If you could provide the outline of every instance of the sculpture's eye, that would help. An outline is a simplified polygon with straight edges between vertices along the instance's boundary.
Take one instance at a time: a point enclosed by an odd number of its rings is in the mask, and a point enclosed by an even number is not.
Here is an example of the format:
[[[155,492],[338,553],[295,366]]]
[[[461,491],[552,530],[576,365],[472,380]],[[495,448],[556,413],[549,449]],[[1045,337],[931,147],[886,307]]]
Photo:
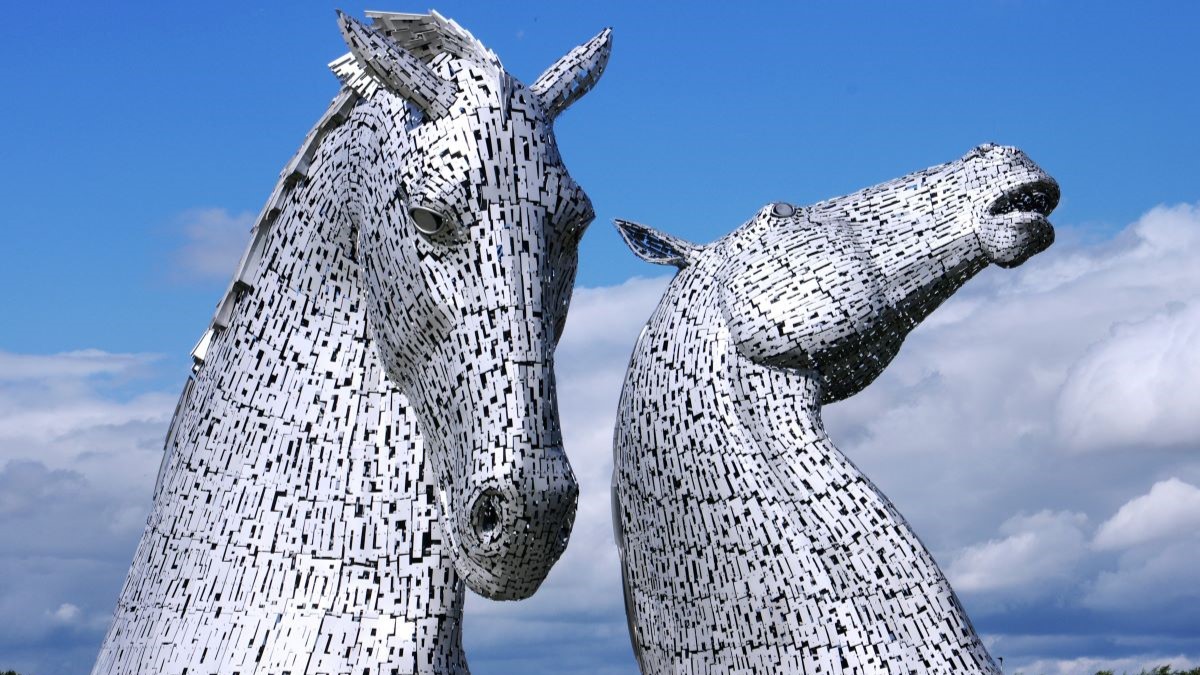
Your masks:
[[[783,202],[774,203],[772,210],[772,214],[776,217],[783,218],[789,218],[794,215],[796,209],[793,205]]]
[[[441,233],[446,227],[447,219],[440,214],[427,208],[419,207],[412,207],[410,210],[410,215],[416,227],[422,234],[429,235],[435,235]]]

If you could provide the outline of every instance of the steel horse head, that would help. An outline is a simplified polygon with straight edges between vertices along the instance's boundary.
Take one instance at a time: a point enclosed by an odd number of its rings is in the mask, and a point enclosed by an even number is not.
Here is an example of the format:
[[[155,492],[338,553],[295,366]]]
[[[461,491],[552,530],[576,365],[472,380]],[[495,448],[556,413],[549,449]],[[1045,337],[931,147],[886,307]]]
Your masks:
[[[253,227],[247,249],[193,355],[194,364],[167,432],[150,514],[92,673],[99,675],[202,672],[309,673],[347,672],[468,673],[462,642],[464,584],[490,598],[520,599],[534,593],[565,547],[578,491],[561,443],[552,358],[570,300],[578,239],[593,216],[588,199],[567,173],[554,144],[552,121],[599,79],[609,55],[608,30],[562,57],[526,89],[469,33],[442,15],[371,12],[372,28],[338,14],[350,52],[330,65],[344,84],[287,164]]]
[[[1020,150],[986,143],[954,161],[807,207],[771,203],[729,235],[702,247],[624,220],[616,223],[630,247],[644,260],[681,267],[634,347],[620,402],[614,444],[614,515],[633,644],[644,673],[707,672],[948,672],[996,675],[1000,673],[935,561],[890,501],[835,447],[822,426],[821,405],[856,394],[882,372],[914,328],[976,273],[992,263],[1011,268],[1051,245],[1054,232],[1047,218],[1059,200],[1058,185]]]
[[[769,205],[737,230],[703,248],[633,223],[618,220],[618,228],[636,254],[648,261],[682,266],[714,256],[721,260],[714,269],[724,315],[739,353],[755,362],[773,366],[814,369],[820,374],[824,403],[840,400],[858,392],[878,376],[898,351],[905,336],[965,282],[989,264],[1014,268],[1054,242],[1054,231],[1047,218],[1060,199],[1057,183],[1017,148],[984,143],[961,158],[804,208],[783,204]]]
[[[557,61],[528,88],[506,72],[496,56],[465,32],[432,48],[411,35],[405,44],[388,36],[385,16],[373,29],[339,13],[340,26],[351,53],[333,68],[349,85],[365,95],[348,120],[352,136],[346,196],[368,308],[369,327],[389,376],[411,401],[432,462],[449,554],[468,587],[489,598],[518,599],[532,595],[564,549],[573,523],[578,487],[563,448],[556,397],[554,351],[566,319],[577,265],[577,243],[594,215],[589,199],[567,172],[554,141],[553,120],[598,81],[610,54],[611,32],[607,29]]]

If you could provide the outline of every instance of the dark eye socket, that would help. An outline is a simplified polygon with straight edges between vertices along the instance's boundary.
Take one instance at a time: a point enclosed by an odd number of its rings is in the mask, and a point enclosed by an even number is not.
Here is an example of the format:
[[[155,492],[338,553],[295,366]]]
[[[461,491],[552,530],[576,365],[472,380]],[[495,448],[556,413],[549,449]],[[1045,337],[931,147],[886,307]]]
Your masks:
[[[417,229],[422,233],[428,235],[432,235],[437,234],[442,231],[446,223],[446,219],[441,215],[434,211],[421,207],[412,207],[410,210],[410,215]]]

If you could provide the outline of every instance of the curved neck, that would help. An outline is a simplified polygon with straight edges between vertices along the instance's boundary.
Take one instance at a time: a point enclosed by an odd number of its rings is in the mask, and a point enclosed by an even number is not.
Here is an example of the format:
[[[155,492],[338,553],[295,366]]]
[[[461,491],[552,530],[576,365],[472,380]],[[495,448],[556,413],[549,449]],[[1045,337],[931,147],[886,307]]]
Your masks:
[[[686,661],[766,672],[807,670],[814,663],[866,663],[867,655],[886,652],[889,663],[926,663],[933,672],[998,673],[933,559],[891,503],[831,442],[820,423],[820,383],[815,373],[762,366],[740,357],[724,325],[707,270],[686,267],[671,285],[634,350],[618,414],[614,477],[620,547],[634,644],[645,672],[670,672]]]
[[[218,331],[172,423],[159,491],[94,673],[220,671],[247,667],[246,672],[329,672],[395,669],[405,672],[463,672],[466,667],[461,645],[463,588],[444,552],[424,449],[406,400],[387,380],[367,330],[350,225],[343,206],[345,153],[353,151],[341,129],[330,132],[306,161],[305,174],[271,197],[277,209],[258,247],[256,263],[238,288],[223,330]],[[202,649],[186,639],[162,636],[202,636]]]

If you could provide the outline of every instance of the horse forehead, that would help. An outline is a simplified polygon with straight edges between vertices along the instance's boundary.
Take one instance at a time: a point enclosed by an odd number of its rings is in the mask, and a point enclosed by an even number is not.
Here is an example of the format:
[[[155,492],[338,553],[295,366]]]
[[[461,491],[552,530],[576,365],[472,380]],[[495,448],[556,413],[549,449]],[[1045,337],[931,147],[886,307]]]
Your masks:
[[[477,92],[466,92],[447,116],[415,126],[416,142],[411,144],[411,151],[421,154],[450,158],[461,152],[472,156],[481,164],[510,164],[517,168],[523,163],[529,166],[558,167],[562,164],[552,124],[545,118],[532,93],[498,94],[490,87],[480,86]],[[435,164],[447,164],[441,160]]]
[[[803,248],[806,244],[815,242],[821,238],[820,228],[822,223],[813,218],[809,209],[796,207],[782,202],[775,204],[768,204],[749,220],[725,237],[721,248],[726,258],[752,265],[768,265],[785,253]],[[781,217],[775,210],[786,206],[788,215]]]
[[[772,215],[772,205],[767,205],[761,212],[713,248],[719,260],[711,273],[730,283],[736,283],[745,290],[768,292],[772,287],[813,286],[819,278],[834,277],[843,280],[857,274],[864,257],[863,245],[856,240],[851,226],[835,218],[831,219],[812,212],[811,207],[797,208],[787,217]]]
[[[458,87],[460,105],[450,111],[452,115],[477,113],[481,111],[494,111],[497,118],[507,118],[515,108],[525,112],[525,116],[540,122],[544,117],[536,107],[536,98],[522,82],[510,74],[498,63],[479,63],[469,59],[450,59],[441,62],[435,69],[441,76],[456,83]]]

